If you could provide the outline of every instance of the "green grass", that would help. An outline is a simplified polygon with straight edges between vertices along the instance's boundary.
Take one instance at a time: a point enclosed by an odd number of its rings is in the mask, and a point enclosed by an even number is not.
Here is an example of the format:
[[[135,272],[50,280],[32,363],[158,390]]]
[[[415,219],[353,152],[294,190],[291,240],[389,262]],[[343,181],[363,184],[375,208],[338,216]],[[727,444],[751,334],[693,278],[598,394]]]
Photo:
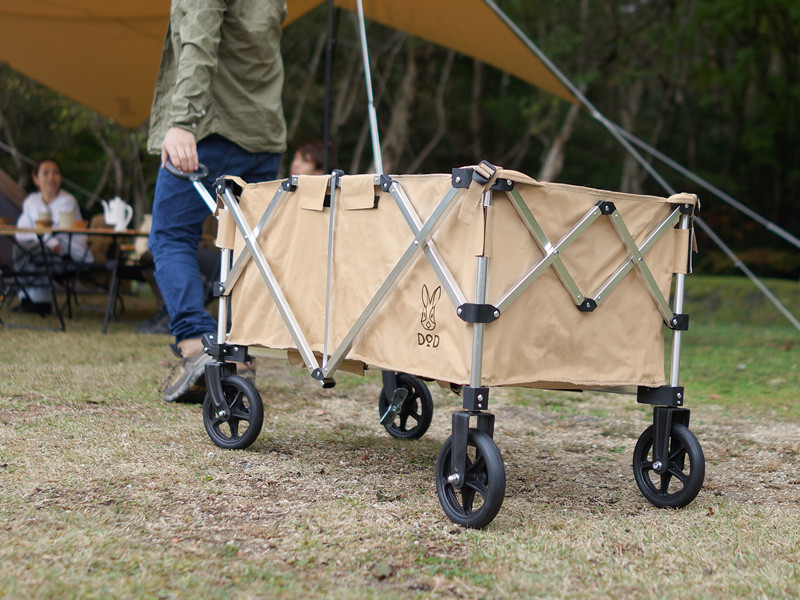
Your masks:
[[[687,295],[686,310],[690,315],[690,330],[683,335],[681,363],[681,382],[686,386],[687,402],[701,404],[709,402],[744,411],[754,411],[779,419],[800,420],[800,404],[795,390],[800,389],[800,333],[746,278],[724,277],[692,277],[687,278]],[[800,315],[800,283],[771,279],[765,283],[794,315]]]
[[[797,391],[800,387],[800,335],[781,327],[732,324],[721,326],[695,324],[685,336],[681,365],[681,380],[686,386],[687,402],[700,404],[710,402],[744,411],[751,410],[779,419],[800,420],[800,403],[797,399]]]

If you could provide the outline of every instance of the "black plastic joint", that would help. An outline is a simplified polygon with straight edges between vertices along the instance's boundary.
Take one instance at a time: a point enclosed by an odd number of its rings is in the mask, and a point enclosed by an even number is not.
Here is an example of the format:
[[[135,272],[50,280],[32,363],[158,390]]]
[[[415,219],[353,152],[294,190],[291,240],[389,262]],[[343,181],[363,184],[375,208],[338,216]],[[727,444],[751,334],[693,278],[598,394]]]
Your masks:
[[[616,207],[614,203],[609,201],[599,201],[596,206],[600,209],[602,214],[607,215],[611,215],[616,211]]]
[[[515,184],[512,180],[508,179],[497,179],[491,187],[491,191],[509,192],[513,190],[515,186]]]
[[[219,360],[220,352],[220,347],[216,339],[216,335],[208,333],[203,335],[202,339],[204,352],[209,355]]]
[[[297,187],[296,185],[292,183],[292,178],[290,177],[283,181],[281,185],[281,189],[284,191],[292,192],[296,191]]]
[[[683,214],[692,214],[694,211],[694,205],[690,204],[682,204],[679,208],[680,212]]]
[[[337,188],[341,187],[341,179],[345,174],[343,170],[339,169],[332,170],[332,175],[329,183],[331,187],[335,187]]]
[[[380,187],[383,192],[388,192],[393,182],[390,176],[382,174],[380,176]]]
[[[248,346],[240,345],[218,344],[216,338],[216,334],[209,333],[203,336],[204,352],[218,361],[221,362],[228,360],[239,362],[244,362],[250,359],[248,352]]]
[[[225,291],[225,285],[221,282],[217,281],[213,283],[212,292],[213,297],[218,298],[224,295]]]
[[[681,386],[662,386],[654,388],[639,386],[637,394],[637,403],[661,406],[678,407],[683,406],[684,398],[684,388]]]
[[[489,388],[485,387],[470,387],[468,386],[463,388],[463,408],[470,411],[479,411],[488,409],[489,393]]]
[[[597,303],[594,299],[588,298],[584,298],[582,302],[576,306],[580,312],[593,312],[597,307]]]
[[[457,315],[464,321],[468,323],[490,323],[498,319],[501,313],[499,309],[492,305],[486,304],[475,304],[467,303],[457,307]]]
[[[226,189],[231,191],[236,198],[240,197],[243,191],[242,187],[234,181],[231,180],[224,177],[219,177],[215,183],[215,188],[218,194],[222,195]]]
[[[674,314],[667,324],[670,329],[680,331],[687,331],[689,328],[689,314]]]
[[[451,183],[452,187],[457,188],[468,188],[472,180],[473,169],[467,168],[452,168]]]

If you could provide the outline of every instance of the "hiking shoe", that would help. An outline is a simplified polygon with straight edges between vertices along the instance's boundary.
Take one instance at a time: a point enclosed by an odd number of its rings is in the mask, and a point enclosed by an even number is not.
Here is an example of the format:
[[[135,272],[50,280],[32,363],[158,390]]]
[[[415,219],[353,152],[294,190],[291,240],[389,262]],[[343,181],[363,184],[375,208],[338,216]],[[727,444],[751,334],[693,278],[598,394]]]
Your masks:
[[[169,375],[163,387],[164,400],[168,402],[180,401],[187,402],[203,402],[206,393],[205,374],[205,365],[213,361],[213,358],[201,350],[192,356],[180,358],[180,362],[175,365]]]

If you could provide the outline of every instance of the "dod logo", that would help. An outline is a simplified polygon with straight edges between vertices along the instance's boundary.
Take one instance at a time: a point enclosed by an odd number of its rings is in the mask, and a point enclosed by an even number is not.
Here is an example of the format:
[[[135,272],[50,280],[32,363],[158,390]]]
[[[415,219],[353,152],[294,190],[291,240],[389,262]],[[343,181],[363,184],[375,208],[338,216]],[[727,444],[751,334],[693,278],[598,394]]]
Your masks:
[[[438,286],[430,295],[426,285],[422,286],[422,299],[421,326],[428,332],[432,332],[436,329],[435,308],[441,296],[441,286]],[[417,333],[418,346],[422,346],[436,348],[439,346],[440,340],[439,336],[432,333]]]

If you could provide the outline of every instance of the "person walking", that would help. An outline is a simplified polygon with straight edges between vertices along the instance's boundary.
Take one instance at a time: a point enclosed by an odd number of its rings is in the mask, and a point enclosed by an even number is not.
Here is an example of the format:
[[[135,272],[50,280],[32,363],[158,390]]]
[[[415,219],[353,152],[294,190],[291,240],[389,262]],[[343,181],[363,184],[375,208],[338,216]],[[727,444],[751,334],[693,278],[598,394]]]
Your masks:
[[[202,399],[204,391],[204,366],[212,359],[203,352],[202,335],[216,330],[216,320],[205,311],[203,282],[196,258],[202,234],[202,226],[209,210],[190,182],[173,176],[163,169],[168,160],[182,172],[195,172],[201,163],[210,169],[209,188],[220,175],[237,175],[249,182],[275,179],[286,144],[286,130],[282,102],[284,71],[280,52],[281,26],[287,12],[285,0],[172,0],[168,30],[154,93],[147,150],[162,157],[157,179],[153,210],[153,222],[148,242],[155,264],[155,277],[170,317],[169,329],[176,342],[170,347],[180,360],[163,389],[165,401]]]

